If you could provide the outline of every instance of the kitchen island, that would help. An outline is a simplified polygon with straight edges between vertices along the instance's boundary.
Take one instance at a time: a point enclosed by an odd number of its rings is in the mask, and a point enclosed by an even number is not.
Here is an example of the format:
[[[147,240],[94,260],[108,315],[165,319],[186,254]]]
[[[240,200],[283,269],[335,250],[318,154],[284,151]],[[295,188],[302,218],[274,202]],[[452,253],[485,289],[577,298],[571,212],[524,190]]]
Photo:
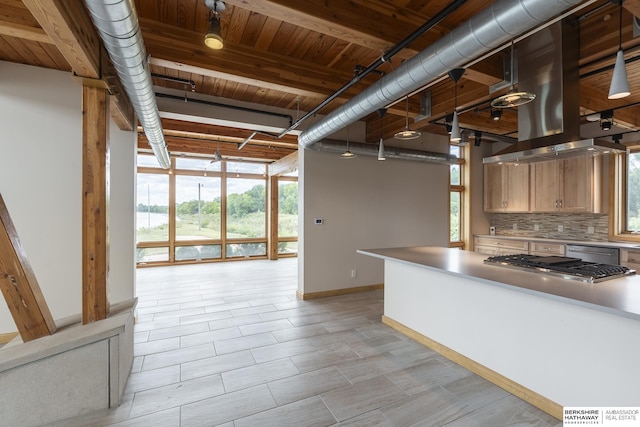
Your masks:
[[[362,250],[357,252],[384,260],[384,322],[555,416],[561,418],[563,406],[640,406],[640,276],[630,276],[597,283],[588,283],[484,264],[485,254],[438,247],[410,247]]]

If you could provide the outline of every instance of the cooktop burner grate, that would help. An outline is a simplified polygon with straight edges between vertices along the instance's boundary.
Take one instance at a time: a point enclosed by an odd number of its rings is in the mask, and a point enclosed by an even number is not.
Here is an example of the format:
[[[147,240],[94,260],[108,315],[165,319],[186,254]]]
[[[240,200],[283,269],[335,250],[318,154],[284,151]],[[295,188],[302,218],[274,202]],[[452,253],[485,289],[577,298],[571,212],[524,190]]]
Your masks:
[[[507,255],[490,257],[485,260],[485,264],[497,265],[522,270],[549,274],[569,279],[578,280],[589,282],[598,282],[612,279],[636,273],[625,266],[596,263],[584,261],[578,258],[555,256],[539,256],[524,254],[518,254],[516,255]]]

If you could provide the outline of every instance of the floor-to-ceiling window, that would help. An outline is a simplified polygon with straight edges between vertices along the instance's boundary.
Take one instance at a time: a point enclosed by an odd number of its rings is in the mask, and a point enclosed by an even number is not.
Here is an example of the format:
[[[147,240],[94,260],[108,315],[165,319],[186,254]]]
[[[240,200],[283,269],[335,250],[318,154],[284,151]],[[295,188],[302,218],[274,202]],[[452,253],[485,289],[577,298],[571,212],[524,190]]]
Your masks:
[[[137,261],[139,265],[210,261],[217,260],[267,257],[269,239],[273,239],[280,255],[295,255],[297,251],[297,176],[293,175],[278,177],[278,184],[273,190],[279,202],[277,212],[273,213],[277,220],[276,233],[269,233],[268,188],[268,164],[261,162],[237,161],[226,160],[213,162],[209,159],[183,156],[172,157],[170,170],[161,169],[152,155],[138,154],[137,192]]]
[[[281,256],[291,254],[296,254],[298,250],[298,190],[297,171],[297,172],[278,177],[278,255]]]
[[[450,210],[449,223],[449,247],[464,247],[463,231],[464,199],[463,168],[464,162],[450,165],[449,194],[450,198],[449,203]],[[462,147],[455,145],[450,145],[450,154],[454,155],[461,159],[463,158],[463,151]]]

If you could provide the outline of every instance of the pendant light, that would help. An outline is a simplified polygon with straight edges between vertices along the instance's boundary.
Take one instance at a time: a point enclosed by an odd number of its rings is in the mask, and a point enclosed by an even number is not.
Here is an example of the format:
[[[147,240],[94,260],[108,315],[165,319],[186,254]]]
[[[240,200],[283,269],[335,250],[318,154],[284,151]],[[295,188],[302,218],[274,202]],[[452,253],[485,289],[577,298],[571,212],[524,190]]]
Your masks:
[[[492,100],[491,105],[494,108],[511,108],[520,106],[528,103],[532,101],[536,98],[536,94],[524,91],[517,91],[514,87],[514,65],[515,61],[514,50],[514,43],[512,39],[511,44],[510,73],[510,89],[507,93]]]
[[[450,138],[450,142],[459,142],[461,139],[461,135],[458,117],[457,112],[457,83],[464,73],[466,69],[462,68],[456,68],[448,72],[449,76],[454,82],[454,109],[452,122],[452,126]]]
[[[387,110],[387,109],[383,108],[382,109],[378,109],[377,112],[381,119],[381,127],[379,143],[378,154],[377,160],[382,161],[386,160],[384,148],[383,135],[383,118]]]
[[[406,117],[405,126],[404,130],[399,132],[394,135],[394,138],[402,140],[409,140],[418,138],[422,134],[418,131],[410,130],[408,126],[408,122],[409,116],[408,117],[409,103],[409,97],[407,94],[406,101]]]
[[[214,50],[222,49],[224,45],[221,33],[221,28],[219,14],[226,9],[226,5],[221,0],[205,0],[205,5],[210,9],[208,26],[204,38],[204,42],[207,47]]]
[[[616,60],[614,68],[608,96],[608,99],[619,99],[630,95],[630,91],[623,51],[621,43],[622,39],[622,0],[619,0],[619,50],[617,51]]]
[[[349,150],[349,128],[348,125],[346,129],[347,135],[347,137],[346,144],[347,142],[346,151],[340,155],[341,158],[346,159],[351,159],[357,157],[357,155],[353,153]]]

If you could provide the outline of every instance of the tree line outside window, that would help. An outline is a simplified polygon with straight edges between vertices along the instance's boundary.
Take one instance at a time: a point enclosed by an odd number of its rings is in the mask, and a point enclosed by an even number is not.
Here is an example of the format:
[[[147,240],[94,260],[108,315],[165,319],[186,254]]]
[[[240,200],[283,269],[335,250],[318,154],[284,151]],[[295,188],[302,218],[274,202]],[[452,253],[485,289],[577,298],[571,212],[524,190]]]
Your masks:
[[[143,264],[148,263],[210,260],[241,257],[245,258],[267,256],[267,165],[263,163],[246,163],[223,161],[212,165],[208,159],[173,159],[171,171],[156,169],[153,156],[138,155],[137,194],[137,262]],[[279,214],[278,235],[287,237],[288,242],[277,242],[281,254],[296,254],[297,238],[297,179],[288,178],[278,186]]]

